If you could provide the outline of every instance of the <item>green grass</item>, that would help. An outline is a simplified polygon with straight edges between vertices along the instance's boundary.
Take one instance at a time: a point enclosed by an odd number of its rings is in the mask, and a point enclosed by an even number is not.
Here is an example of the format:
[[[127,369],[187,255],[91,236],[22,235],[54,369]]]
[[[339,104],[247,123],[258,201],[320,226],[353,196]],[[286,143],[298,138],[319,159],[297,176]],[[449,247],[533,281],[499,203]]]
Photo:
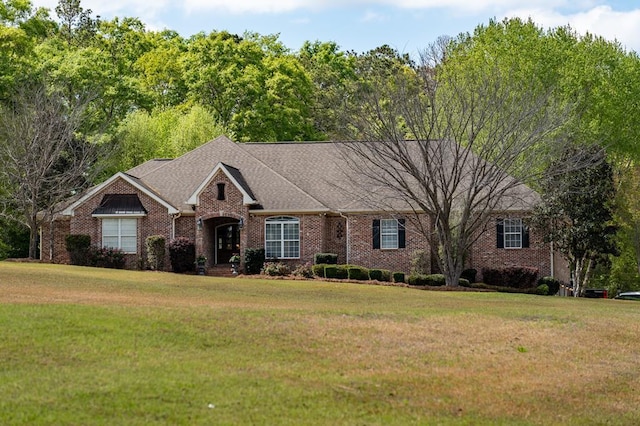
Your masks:
[[[235,278],[223,279],[162,273],[121,271],[52,265],[0,263],[0,424],[208,424],[399,424],[518,424],[640,424],[640,302],[579,299],[506,294],[434,291],[356,284]]]

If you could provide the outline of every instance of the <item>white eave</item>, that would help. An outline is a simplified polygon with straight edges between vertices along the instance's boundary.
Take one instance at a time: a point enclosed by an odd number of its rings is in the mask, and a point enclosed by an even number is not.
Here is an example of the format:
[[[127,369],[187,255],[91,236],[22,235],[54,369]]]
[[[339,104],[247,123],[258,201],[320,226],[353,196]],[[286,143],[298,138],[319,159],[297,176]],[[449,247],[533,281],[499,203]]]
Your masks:
[[[200,196],[202,192],[211,182],[220,169],[241,193],[243,196],[243,204],[246,205],[256,204],[258,203],[237,180],[223,163],[218,163],[208,176],[207,176],[189,198],[185,204],[196,205],[196,206],[200,204]]]
[[[138,182],[130,176],[122,172],[118,172],[110,178],[98,185],[94,187],[79,199],[62,211],[62,214],[66,216],[73,216],[76,208],[118,179],[122,179],[134,187],[160,204],[167,208],[168,214],[178,214],[179,210]]]

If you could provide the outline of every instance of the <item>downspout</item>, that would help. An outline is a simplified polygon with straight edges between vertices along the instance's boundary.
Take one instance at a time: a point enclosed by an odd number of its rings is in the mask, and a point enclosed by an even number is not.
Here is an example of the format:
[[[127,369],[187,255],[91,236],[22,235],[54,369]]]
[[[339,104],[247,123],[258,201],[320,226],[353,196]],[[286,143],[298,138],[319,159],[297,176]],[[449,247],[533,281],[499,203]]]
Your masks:
[[[553,278],[555,278],[555,273],[554,254],[554,247],[553,242],[554,241],[550,242],[550,268],[551,266],[550,276]]]
[[[172,240],[175,239],[176,225],[176,220],[181,217],[181,213],[177,213],[177,214],[172,215],[172,223],[171,238]]]
[[[350,235],[349,218],[346,216],[341,212],[339,212],[340,217],[344,218],[346,223],[346,264],[350,264]]]

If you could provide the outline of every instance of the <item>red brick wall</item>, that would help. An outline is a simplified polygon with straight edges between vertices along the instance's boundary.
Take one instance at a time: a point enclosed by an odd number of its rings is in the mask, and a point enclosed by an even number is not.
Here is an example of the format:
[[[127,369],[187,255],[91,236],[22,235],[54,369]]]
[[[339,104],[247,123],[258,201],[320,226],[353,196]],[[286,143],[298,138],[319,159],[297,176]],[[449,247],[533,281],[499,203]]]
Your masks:
[[[41,260],[46,262],[57,263],[63,263],[67,264],[70,260],[69,255],[66,249],[66,244],[65,239],[66,235],[70,234],[70,222],[67,218],[55,220],[53,238],[54,242],[53,253],[50,252],[50,241],[49,220],[45,221],[41,228],[41,240],[40,244],[41,250]]]
[[[334,253],[338,255],[338,263],[343,264],[347,262],[346,255],[346,248],[347,232],[346,219],[342,217],[327,217],[326,221],[324,241],[324,247],[322,252],[327,253]]]
[[[497,233],[495,225],[497,218],[523,218],[524,214],[512,213],[506,215],[496,215],[491,218],[488,223],[487,228],[481,235],[471,251],[469,259],[469,266],[478,270],[478,280],[482,279],[481,272],[483,268],[528,267],[538,268],[539,272],[539,277],[550,275],[550,259],[551,253],[549,244],[543,242],[542,237],[534,228],[530,228],[529,239],[530,243],[529,248],[511,249],[497,248]]]
[[[387,219],[391,216],[365,214],[350,216],[348,220],[349,244],[349,263],[372,268],[388,269],[394,272],[403,272],[409,274],[411,267],[411,255],[416,250],[425,250],[429,256],[430,248],[427,239],[419,232],[409,219],[406,220],[406,248],[386,250],[378,249],[373,249],[373,219]],[[424,216],[421,220],[428,224],[428,218]]]

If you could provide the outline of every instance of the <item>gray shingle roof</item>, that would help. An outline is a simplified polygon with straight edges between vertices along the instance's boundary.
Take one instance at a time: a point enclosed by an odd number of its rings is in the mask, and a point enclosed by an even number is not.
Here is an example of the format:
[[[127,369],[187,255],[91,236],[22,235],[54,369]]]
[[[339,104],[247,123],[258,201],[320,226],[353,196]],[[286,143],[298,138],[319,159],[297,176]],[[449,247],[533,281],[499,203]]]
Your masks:
[[[241,143],[235,143],[225,137],[219,137],[174,160],[152,160],[126,172],[133,176],[168,202],[182,211],[191,211],[191,206],[186,203],[188,199],[219,163],[223,163],[239,183],[265,210],[289,212],[314,211],[373,211],[377,209],[371,199],[388,200],[391,196],[383,188],[371,187],[365,192],[358,183],[359,173],[345,161],[342,143],[332,142]],[[537,194],[522,184],[521,197],[524,201],[521,206],[510,206],[506,209],[522,209],[537,198]]]

